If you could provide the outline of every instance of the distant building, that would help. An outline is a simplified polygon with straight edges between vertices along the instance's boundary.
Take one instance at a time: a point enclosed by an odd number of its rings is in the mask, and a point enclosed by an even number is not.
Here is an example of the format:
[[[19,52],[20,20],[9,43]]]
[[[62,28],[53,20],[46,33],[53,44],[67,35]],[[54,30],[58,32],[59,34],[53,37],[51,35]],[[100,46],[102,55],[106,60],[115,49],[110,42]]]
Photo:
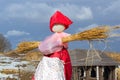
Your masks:
[[[117,76],[115,75],[117,75],[115,70],[120,64],[106,55],[105,53],[100,53],[102,52],[98,51],[98,54],[93,54],[95,55],[89,54],[88,56],[87,51],[88,50],[83,50],[78,49],[69,51],[70,52],[71,60],[72,58],[73,73],[73,79],[71,80],[117,80]]]

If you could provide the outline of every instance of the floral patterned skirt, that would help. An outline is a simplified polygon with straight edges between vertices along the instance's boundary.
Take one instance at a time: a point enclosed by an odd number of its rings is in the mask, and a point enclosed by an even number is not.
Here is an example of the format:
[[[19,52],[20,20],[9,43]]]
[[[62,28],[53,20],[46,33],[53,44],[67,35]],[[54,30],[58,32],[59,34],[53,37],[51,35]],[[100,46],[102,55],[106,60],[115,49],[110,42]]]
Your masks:
[[[64,70],[64,66],[62,62],[59,58],[55,58],[45,57],[45,55],[38,65],[38,67],[37,68],[34,76],[35,80],[65,80]]]

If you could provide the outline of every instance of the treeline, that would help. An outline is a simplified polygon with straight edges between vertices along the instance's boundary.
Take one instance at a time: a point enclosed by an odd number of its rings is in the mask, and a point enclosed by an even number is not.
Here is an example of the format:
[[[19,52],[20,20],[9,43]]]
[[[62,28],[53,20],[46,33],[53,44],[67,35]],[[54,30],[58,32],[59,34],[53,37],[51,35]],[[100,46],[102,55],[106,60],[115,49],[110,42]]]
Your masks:
[[[0,33],[0,52],[6,52],[11,50],[11,44],[9,40],[5,37],[4,36],[4,35]]]

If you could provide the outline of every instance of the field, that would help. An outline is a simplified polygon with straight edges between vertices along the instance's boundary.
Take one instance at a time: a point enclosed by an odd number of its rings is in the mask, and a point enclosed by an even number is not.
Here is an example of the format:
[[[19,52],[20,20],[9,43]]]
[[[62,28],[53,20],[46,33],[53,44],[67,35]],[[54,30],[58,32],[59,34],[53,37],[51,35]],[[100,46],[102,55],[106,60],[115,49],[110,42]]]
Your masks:
[[[20,79],[21,80],[31,80],[32,77],[34,73],[36,67],[39,61],[42,57],[42,55],[38,52],[37,52],[31,51],[33,52],[29,52],[25,54],[14,54],[16,53],[12,54],[2,55],[1,53],[0,58],[0,80],[2,79],[7,80],[16,80]],[[120,55],[115,53],[109,53],[108,56],[109,56],[115,60],[119,62],[120,61],[119,57],[120,59]],[[120,80],[120,75],[119,77],[120,73],[120,68],[117,68],[116,70],[117,80]]]

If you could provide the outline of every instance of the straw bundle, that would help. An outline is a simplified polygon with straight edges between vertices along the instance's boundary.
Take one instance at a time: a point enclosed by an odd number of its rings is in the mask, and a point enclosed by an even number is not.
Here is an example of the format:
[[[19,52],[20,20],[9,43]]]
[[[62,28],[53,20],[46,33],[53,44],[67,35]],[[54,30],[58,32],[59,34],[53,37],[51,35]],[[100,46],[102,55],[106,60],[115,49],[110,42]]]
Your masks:
[[[73,34],[67,37],[62,38],[62,42],[64,43],[78,40],[91,40],[104,39],[109,37],[108,33],[111,29],[115,29],[120,28],[120,27],[116,27],[116,26],[112,28],[111,28],[108,26],[104,26],[102,27],[98,27],[87,30],[79,33]],[[37,41],[32,41],[34,42],[23,42],[19,44],[16,50],[18,52],[23,52],[28,51],[34,49],[38,47],[38,43],[39,44],[41,43]]]
[[[20,52],[26,52],[34,49],[37,48],[40,43],[41,42],[36,41],[33,41],[29,42],[23,42],[19,43],[15,51],[18,52],[22,53]]]
[[[62,42],[67,42],[79,40],[89,40],[100,39],[104,39],[108,37],[107,31],[108,32],[109,31],[109,27],[105,26],[106,27],[99,27],[93,28],[89,30],[88,30],[78,33],[72,35],[64,38],[62,38]]]

